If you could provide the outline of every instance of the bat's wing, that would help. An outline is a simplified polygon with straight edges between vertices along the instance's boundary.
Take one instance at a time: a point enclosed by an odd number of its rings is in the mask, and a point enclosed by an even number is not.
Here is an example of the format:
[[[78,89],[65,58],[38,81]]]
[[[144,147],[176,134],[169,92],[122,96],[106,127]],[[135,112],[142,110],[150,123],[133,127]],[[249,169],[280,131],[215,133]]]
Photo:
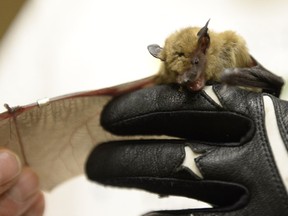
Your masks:
[[[93,147],[98,143],[115,138],[110,134],[104,131],[101,127],[99,123],[100,114],[104,106],[113,96],[141,88],[153,83],[153,76],[145,79],[114,87],[94,91],[78,93],[64,96],[52,99],[47,103],[33,104],[27,106],[12,108],[7,107],[8,111],[4,113],[0,114],[0,147],[6,147],[17,153],[20,157],[23,163],[31,167],[36,171],[40,178],[42,189],[49,190],[59,183],[76,175],[83,173],[83,165],[87,156]]]
[[[254,87],[263,89],[263,92],[266,92],[274,95],[279,98],[284,82],[283,78],[280,77],[274,74],[265,68],[257,61],[252,57],[253,61],[254,59],[255,66],[247,68],[231,68],[225,69],[225,70],[221,78],[221,82],[226,84],[247,87]]]

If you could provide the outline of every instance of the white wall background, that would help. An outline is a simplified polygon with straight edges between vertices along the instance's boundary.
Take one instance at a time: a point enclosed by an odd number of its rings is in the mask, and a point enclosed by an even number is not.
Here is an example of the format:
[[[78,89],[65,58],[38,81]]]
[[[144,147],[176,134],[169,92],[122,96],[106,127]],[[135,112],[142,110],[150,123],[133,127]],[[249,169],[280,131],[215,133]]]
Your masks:
[[[210,17],[209,27],[215,31],[234,30],[245,38],[252,55],[267,68],[274,72],[288,78],[288,12],[288,2],[284,0],[249,1],[245,0],[204,0],[200,1],[192,0],[144,0],[140,1],[130,0],[30,0],[0,45],[0,104],[7,103],[12,106],[30,103],[44,97],[52,97],[68,93],[105,87],[145,77],[156,72],[159,62],[151,56],[146,49],[147,45],[154,43],[163,44],[165,38],[172,32],[180,28],[188,26],[203,26]],[[135,215],[145,212],[142,208],[150,206],[156,202],[142,201],[147,195],[136,196],[132,191],[119,194],[85,182],[83,176],[71,181],[67,186],[63,185],[47,195],[47,209],[46,216],[68,215],[73,216],[94,214],[105,215]]]

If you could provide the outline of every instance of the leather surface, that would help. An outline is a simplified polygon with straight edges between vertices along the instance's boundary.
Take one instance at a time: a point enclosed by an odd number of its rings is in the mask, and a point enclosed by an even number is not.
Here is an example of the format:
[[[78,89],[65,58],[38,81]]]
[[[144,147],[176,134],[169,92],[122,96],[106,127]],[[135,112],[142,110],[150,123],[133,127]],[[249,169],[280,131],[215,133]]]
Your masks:
[[[246,215],[288,215],[288,196],[276,167],[267,138],[264,122],[264,116],[262,95],[233,87],[214,86],[214,90],[223,107],[216,104],[204,92],[192,93],[173,85],[163,85],[141,90],[118,97],[111,101],[105,108],[102,114],[101,123],[104,128],[118,135],[166,135],[175,137],[168,140],[163,139],[159,136],[156,140],[147,139],[105,143],[95,148],[87,161],[86,170],[89,178],[100,183],[124,187],[136,187],[164,195],[174,194],[199,199],[212,204],[214,208],[201,210],[165,211],[153,212],[148,215],[227,215],[231,216]],[[195,160],[203,176],[201,179],[181,165],[181,160],[185,157],[184,146],[188,146],[195,152],[203,154]],[[287,102],[273,98],[275,104],[282,135],[287,146],[287,119],[283,113],[287,113]]]

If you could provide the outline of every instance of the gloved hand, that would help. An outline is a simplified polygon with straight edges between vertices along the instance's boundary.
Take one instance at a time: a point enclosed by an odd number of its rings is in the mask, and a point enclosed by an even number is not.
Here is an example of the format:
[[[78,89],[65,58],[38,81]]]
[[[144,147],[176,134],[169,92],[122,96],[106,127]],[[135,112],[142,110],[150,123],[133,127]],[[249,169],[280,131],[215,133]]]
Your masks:
[[[288,185],[288,103],[272,96],[243,90],[236,87],[231,87],[216,85],[197,93],[190,92],[175,85],[162,85],[140,90],[117,97],[108,104],[102,114],[101,123],[106,130],[119,135],[168,135],[169,138],[161,136],[147,139],[137,139],[107,142],[96,147],[89,157],[86,166],[86,173],[91,180],[104,184],[125,187],[135,187],[163,195],[178,195],[197,199],[210,203],[214,208],[197,210],[193,209],[177,211],[162,211],[147,213],[154,216],[167,215],[196,216],[201,215],[258,216],[288,216],[288,197],[287,193]]]

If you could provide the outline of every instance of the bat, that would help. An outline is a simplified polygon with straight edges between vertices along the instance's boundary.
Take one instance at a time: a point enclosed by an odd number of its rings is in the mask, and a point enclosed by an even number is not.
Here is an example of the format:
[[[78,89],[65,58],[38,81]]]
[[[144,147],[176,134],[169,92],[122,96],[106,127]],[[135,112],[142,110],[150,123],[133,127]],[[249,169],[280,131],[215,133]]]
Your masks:
[[[40,179],[41,189],[46,190],[50,190],[55,186],[64,181],[74,176],[84,173],[84,163],[89,154],[96,144],[104,141],[122,138],[113,135],[103,130],[99,123],[100,114],[104,106],[112,97],[142,88],[150,85],[154,77],[149,77],[144,79],[108,88],[86,92],[75,93],[58,97],[24,106],[11,107],[6,104],[7,111],[0,114],[0,147],[8,148],[16,153],[20,158],[23,165],[29,166],[35,170]]]
[[[162,60],[163,64],[158,74],[141,80],[103,89],[66,95],[24,106],[11,107],[5,104],[7,111],[0,114],[0,146],[13,150],[19,156],[23,164],[34,169],[40,178],[40,182],[42,190],[50,190],[60,183],[72,177],[83,173],[85,160],[97,143],[115,139],[119,140],[123,138],[111,134],[103,130],[99,123],[100,114],[105,104],[115,96],[160,83],[176,82],[187,87],[193,91],[197,91],[210,82],[221,82],[233,85],[239,85],[262,88],[266,91],[279,95],[283,84],[283,80],[262,67],[256,60],[249,55],[243,39],[231,32],[218,34],[208,31],[208,23],[202,28],[191,28],[172,35],[168,38],[164,49],[157,45],[152,45],[148,47],[151,54]],[[220,42],[222,37],[226,38],[228,34],[238,42],[233,45],[243,47],[241,53],[245,56],[245,61],[230,50],[231,46],[226,47],[224,52]],[[215,50],[219,51],[221,55],[213,57]],[[220,38],[219,44],[213,42],[216,38]],[[230,60],[226,60],[223,55],[228,57],[235,56]],[[217,62],[222,58],[222,62]]]
[[[272,94],[278,97],[284,84],[284,80],[266,69],[250,55],[244,39],[232,31],[227,31],[219,33],[208,31],[208,25],[210,20],[208,20],[205,26],[201,28],[197,27],[191,27],[185,28],[170,35],[166,40],[163,48],[156,44],[149,45],[148,49],[151,55],[162,61],[159,71],[155,78],[155,82],[159,84],[166,83],[179,83],[180,85],[188,87],[192,91],[200,91],[206,84],[221,83],[238,86],[247,87],[251,90],[256,90],[261,89],[265,92]]]

